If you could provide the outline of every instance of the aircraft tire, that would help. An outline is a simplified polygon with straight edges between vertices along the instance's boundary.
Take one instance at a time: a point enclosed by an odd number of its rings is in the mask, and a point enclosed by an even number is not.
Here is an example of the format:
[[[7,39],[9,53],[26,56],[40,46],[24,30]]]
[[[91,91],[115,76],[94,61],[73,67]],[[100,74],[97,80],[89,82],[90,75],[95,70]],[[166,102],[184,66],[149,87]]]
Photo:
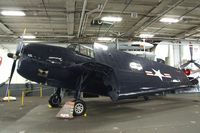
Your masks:
[[[79,99],[80,100],[77,100],[75,101],[73,115],[76,116],[81,116],[85,114],[87,107],[86,109],[86,105],[84,101]]]
[[[58,94],[54,94],[50,96],[52,97],[49,98],[49,104],[53,107],[55,108],[60,106],[61,102],[61,98]]]

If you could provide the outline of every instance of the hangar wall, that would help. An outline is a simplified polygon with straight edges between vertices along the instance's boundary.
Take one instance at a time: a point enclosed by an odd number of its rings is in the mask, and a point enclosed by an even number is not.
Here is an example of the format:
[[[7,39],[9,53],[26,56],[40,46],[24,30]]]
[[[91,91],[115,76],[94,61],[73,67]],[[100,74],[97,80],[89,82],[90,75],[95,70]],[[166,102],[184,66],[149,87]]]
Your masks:
[[[193,46],[193,59],[196,60],[197,63],[200,63],[200,43],[198,42],[185,41],[177,42],[163,41],[159,43],[158,44],[155,51],[156,57],[156,58],[160,58],[165,60],[167,65],[173,66],[178,68],[180,65],[191,59],[189,47],[189,44],[192,44]],[[194,65],[192,65],[187,66],[193,69],[197,69]],[[169,52],[168,53],[168,54],[165,53]]]
[[[0,67],[0,83],[5,82],[3,81],[7,80],[10,75],[11,68],[12,66],[13,60],[7,57],[8,50],[6,49],[1,48],[0,51],[0,57],[2,57],[2,61]],[[26,80],[22,77],[15,71],[14,75],[13,76],[12,83],[24,83],[25,81]]]

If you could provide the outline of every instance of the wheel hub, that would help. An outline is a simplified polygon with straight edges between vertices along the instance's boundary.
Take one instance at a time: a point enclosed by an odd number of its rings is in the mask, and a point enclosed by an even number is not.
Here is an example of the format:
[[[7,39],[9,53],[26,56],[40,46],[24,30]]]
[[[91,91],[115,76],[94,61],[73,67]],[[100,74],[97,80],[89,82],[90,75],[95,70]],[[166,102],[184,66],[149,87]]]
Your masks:
[[[81,103],[77,103],[79,104],[76,104],[75,108],[75,112],[79,114],[83,112],[84,108],[84,107]]]

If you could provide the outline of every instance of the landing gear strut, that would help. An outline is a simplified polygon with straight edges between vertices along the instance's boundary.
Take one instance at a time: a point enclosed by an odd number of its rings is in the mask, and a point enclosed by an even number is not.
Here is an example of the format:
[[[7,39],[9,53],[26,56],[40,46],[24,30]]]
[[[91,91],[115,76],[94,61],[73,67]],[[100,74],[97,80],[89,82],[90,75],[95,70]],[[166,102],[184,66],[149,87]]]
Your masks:
[[[54,94],[51,95],[49,99],[49,104],[53,107],[59,107],[61,103],[62,99],[64,95],[64,92],[62,88],[57,88],[57,89]]]
[[[83,82],[87,79],[88,75],[82,75],[78,81],[76,87],[76,92],[74,96],[75,100],[74,109],[73,115],[76,116],[80,116],[85,114],[87,108],[85,103],[84,101],[80,99],[81,95],[81,91],[84,87],[83,86]]]

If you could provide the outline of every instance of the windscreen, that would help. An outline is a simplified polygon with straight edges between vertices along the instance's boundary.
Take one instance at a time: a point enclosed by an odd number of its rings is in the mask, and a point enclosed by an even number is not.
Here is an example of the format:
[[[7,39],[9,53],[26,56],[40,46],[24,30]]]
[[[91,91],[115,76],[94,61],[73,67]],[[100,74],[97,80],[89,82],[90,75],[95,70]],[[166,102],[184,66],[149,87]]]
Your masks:
[[[94,54],[93,47],[92,45],[80,44],[72,44],[70,45],[66,48],[71,48],[73,50],[78,54],[90,57],[94,58]]]

